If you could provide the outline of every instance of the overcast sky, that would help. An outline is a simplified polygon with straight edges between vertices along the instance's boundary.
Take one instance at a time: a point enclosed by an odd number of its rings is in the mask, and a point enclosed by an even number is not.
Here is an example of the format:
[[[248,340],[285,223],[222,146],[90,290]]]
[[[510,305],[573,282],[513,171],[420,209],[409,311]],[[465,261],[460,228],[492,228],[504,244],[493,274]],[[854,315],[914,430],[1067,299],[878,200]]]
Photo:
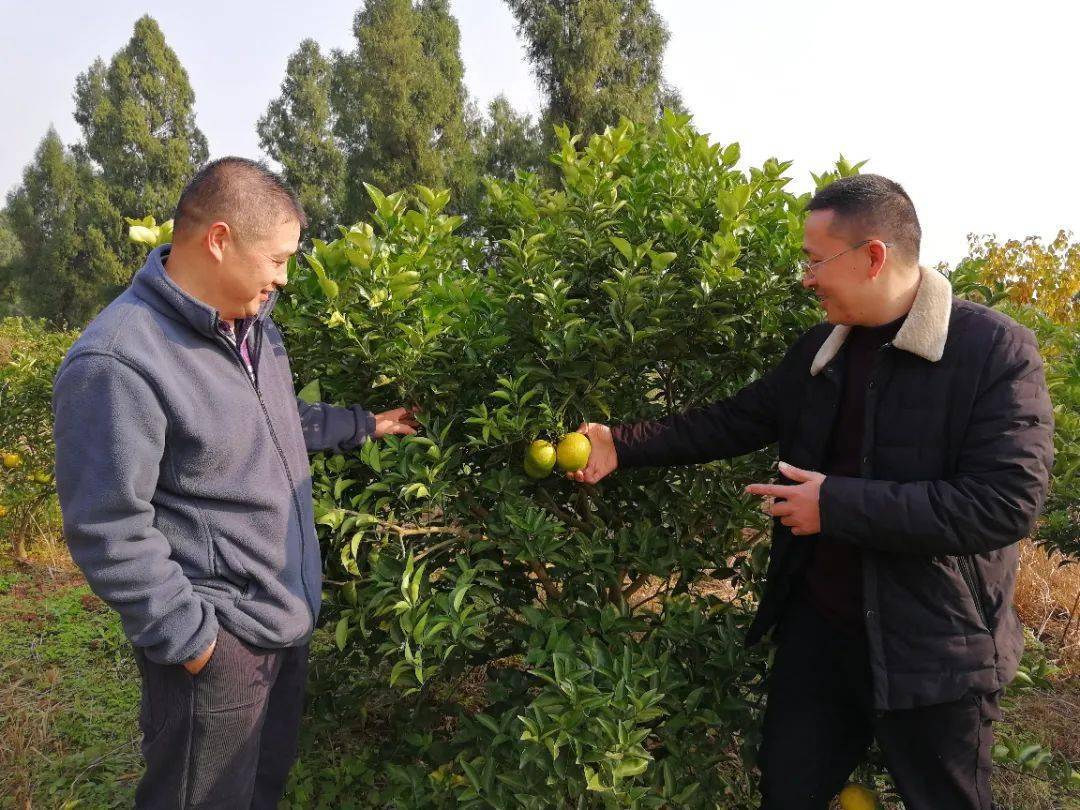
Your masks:
[[[994,233],[1002,237],[1048,236],[1065,227],[1080,236],[1080,165],[1077,161],[1077,98],[1080,4],[1039,0],[1015,2],[945,0],[874,3],[839,0],[653,0],[671,29],[665,75],[681,92],[699,127],[719,142],[740,141],[744,163],[758,163],[770,156],[795,160],[793,191],[810,188],[809,172],[823,170],[841,153],[903,183],[915,201],[924,229],[923,262],[954,261],[965,254],[968,232]],[[104,3],[0,0],[0,107],[5,113],[0,139],[0,191],[13,187],[51,122],[67,143],[80,137],[72,116],[74,80],[98,56],[107,59],[128,41],[136,18],[150,11],[187,70],[196,95],[197,122],[209,140],[211,156],[260,154],[254,124],[278,91],[288,56],[305,36],[315,38],[325,50],[351,46],[351,20],[361,0],[321,0],[309,4],[275,0],[193,1],[152,6],[125,0]],[[454,0],[469,91],[483,105],[501,91],[520,109],[536,113],[541,100],[502,0]]]

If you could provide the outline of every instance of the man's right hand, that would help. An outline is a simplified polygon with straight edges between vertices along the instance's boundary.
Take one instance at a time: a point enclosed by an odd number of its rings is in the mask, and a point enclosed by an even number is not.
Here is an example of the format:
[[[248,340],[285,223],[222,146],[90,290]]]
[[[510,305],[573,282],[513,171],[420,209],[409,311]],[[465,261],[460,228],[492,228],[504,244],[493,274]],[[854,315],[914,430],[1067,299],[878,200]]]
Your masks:
[[[216,644],[216,638],[199,656],[183,663],[184,668],[193,676],[198,674],[205,666],[209,661],[213,654]]]
[[[567,473],[567,477],[582,483],[595,484],[618,468],[618,459],[612,436],[611,430],[608,426],[597,423],[583,423],[577,430],[589,438],[591,445],[591,450],[587,466],[581,471]]]

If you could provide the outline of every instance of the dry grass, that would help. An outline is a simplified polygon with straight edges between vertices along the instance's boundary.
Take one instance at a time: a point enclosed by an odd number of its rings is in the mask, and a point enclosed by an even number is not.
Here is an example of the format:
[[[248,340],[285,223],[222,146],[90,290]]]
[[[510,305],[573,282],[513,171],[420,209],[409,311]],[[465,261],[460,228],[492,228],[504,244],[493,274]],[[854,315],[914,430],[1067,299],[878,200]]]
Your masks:
[[[1061,659],[1060,665],[1068,677],[1080,675],[1080,571],[1080,563],[1062,564],[1065,558],[1058,554],[1049,555],[1041,548],[1026,540],[1020,546],[1020,562],[1015,599],[1016,609],[1023,623],[1032,629],[1039,639],[1050,646]]]

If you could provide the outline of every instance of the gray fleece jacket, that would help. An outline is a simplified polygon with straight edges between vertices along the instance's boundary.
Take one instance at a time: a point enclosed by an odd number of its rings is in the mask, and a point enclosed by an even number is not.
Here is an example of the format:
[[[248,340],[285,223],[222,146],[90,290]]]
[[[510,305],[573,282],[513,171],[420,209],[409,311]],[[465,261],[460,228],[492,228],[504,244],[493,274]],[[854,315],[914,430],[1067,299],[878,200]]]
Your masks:
[[[304,644],[310,637],[321,604],[321,559],[314,525],[309,451],[353,449],[374,433],[374,416],[358,406],[341,408],[298,401],[280,332],[268,315],[276,300],[269,301],[248,333],[253,375],[248,375],[235,342],[220,332],[217,312],[183,292],[165,273],[168,245],[153,251],[129,288],[96,317],[69,351],[55,379],[53,403],[57,485],[68,546],[94,592],[118,612],[128,639],[154,661],[168,665],[192,659],[216,638],[219,624],[251,644],[273,649]]]

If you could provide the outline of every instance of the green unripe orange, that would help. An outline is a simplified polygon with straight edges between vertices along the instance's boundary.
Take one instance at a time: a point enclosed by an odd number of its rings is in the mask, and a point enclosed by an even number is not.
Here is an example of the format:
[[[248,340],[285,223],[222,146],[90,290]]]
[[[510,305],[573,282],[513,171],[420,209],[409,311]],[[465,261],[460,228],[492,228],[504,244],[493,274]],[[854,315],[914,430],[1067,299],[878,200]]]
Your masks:
[[[526,452],[524,466],[526,473],[532,478],[540,479],[547,476],[552,470],[556,462],[556,449],[551,443],[543,440],[536,440],[530,444]]]
[[[565,472],[574,472],[582,470],[587,466],[591,452],[591,442],[584,434],[575,432],[567,434],[561,439],[556,449],[556,460],[560,469]]]

